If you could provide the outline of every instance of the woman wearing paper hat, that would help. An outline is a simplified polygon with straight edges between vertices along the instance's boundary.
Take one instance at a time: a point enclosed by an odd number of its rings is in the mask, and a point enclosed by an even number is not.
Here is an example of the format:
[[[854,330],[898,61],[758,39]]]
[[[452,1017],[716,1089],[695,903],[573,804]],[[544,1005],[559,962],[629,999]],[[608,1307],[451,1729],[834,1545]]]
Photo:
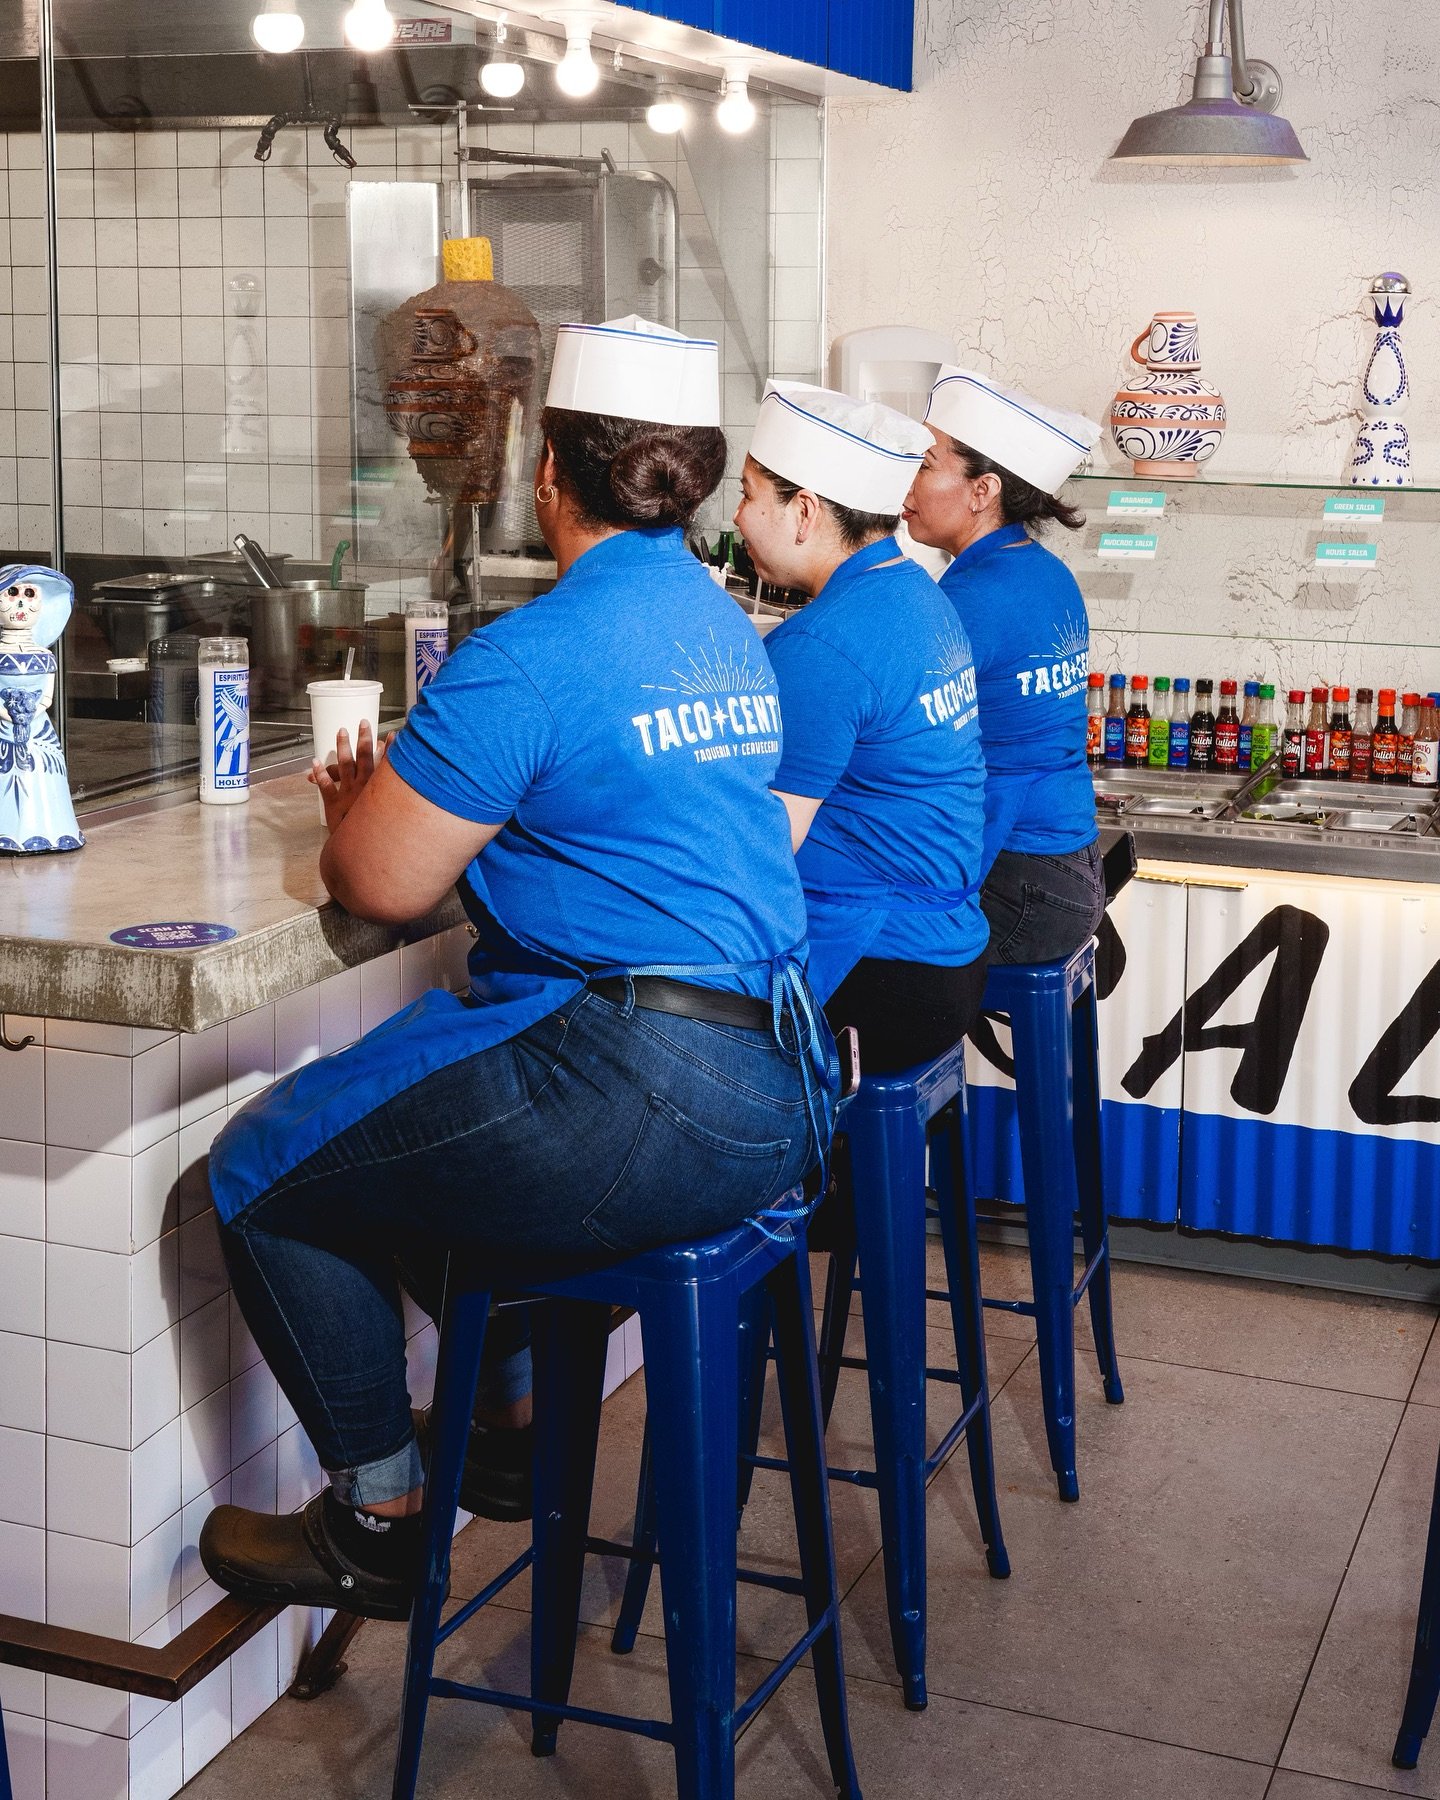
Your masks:
[[[818,388],[771,382],[764,397],[742,477],[743,498],[735,521],[763,578],[810,593],[812,603],[770,634],[765,643],[780,682],[786,737],[776,786],[790,813],[809,917],[810,977],[834,1028],[858,1027],[864,1068],[894,1071],[938,1054],[962,1037],[979,1011],[988,928],[978,902],[984,785],[971,651],[951,609],[928,574],[900,554],[892,532],[929,438],[924,429],[897,412]]]
[[[1100,428],[1081,416],[1058,411],[967,371],[945,365],[932,388],[926,422],[932,439],[904,510],[911,536],[954,556],[940,583],[974,648],[987,776],[983,906],[991,925],[990,956],[1005,962],[1040,962],[1070,954],[1094,932],[1103,913],[1104,897],[1092,784],[1086,761],[1086,690],[1089,665],[1089,620],[1078,585],[1063,562],[1036,541],[1033,532],[1052,522],[1075,530],[1083,517],[1057,497],[1062,485],[1098,441]]]
[[[216,1142],[209,1170],[232,1281],[248,1323],[312,1440],[331,1487],[298,1517],[281,1519],[226,1506],[211,1513],[200,1542],[203,1563],[219,1584],[250,1599],[331,1605],[377,1617],[407,1617],[416,1580],[421,1467],[411,1420],[393,1256],[460,1245],[476,1257],[596,1261],[762,1219],[828,1149],[836,1081],[833,1047],[803,982],[805,912],[784,809],[772,792],[781,750],[776,680],[749,621],[684,547],[683,530],[724,473],[716,346],[631,319],[559,330],[535,484],[536,512],[560,573],[555,590],[467,639],[428,687],[382,763],[367,742],[320,784],[331,832],[320,870],[332,895],[359,917],[395,924],[426,915],[456,884],[478,934],[465,998],[434,990],[347,1050],[299,1070],[235,1117]],[[528,1440],[513,1413],[508,1450],[493,1430],[468,1462],[463,1506],[527,1517]]]

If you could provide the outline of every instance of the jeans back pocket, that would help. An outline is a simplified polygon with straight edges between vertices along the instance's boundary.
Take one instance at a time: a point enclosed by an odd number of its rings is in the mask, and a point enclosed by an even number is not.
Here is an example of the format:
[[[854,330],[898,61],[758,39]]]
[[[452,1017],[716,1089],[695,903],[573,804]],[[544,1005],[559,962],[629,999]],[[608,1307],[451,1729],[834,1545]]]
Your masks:
[[[615,1181],[583,1220],[587,1231],[609,1250],[630,1252],[709,1235],[733,1227],[762,1208],[773,1196],[793,1141],[788,1137],[761,1143],[726,1137],[694,1121],[663,1096],[651,1094],[631,1151]]]

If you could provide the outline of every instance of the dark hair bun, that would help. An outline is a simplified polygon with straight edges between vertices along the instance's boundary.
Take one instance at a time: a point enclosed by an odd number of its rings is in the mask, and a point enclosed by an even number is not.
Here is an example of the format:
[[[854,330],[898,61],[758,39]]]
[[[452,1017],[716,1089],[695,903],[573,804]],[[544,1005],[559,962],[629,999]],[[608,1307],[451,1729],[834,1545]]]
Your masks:
[[[698,428],[669,428],[637,439],[616,454],[610,465],[609,486],[617,507],[629,517],[653,525],[687,524],[724,475],[725,441],[719,430],[712,433],[719,445],[697,444],[692,440],[701,434]]]
[[[723,431],[715,427],[678,426],[549,408],[542,413],[542,430],[555,456],[560,481],[586,522],[624,527],[686,525],[723,478],[728,448]]]

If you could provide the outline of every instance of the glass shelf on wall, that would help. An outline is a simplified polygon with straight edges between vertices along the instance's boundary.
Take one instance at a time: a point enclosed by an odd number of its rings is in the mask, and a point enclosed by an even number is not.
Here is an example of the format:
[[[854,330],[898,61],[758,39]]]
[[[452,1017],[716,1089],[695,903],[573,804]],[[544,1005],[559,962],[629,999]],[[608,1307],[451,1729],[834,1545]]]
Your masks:
[[[1169,493],[1200,492],[1211,489],[1291,490],[1339,495],[1365,495],[1388,499],[1416,495],[1440,496],[1440,483],[1416,483],[1404,486],[1354,486],[1342,477],[1327,480],[1318,475],[1304,474],[1300,475],[1233,473],[1223,469],[1186,477],[1140,475],[1119,469],[1103,468],[1090,470],[1071,476],[1071,481],[1089,486],[1104,484],[1142,490],[1159,489]]]

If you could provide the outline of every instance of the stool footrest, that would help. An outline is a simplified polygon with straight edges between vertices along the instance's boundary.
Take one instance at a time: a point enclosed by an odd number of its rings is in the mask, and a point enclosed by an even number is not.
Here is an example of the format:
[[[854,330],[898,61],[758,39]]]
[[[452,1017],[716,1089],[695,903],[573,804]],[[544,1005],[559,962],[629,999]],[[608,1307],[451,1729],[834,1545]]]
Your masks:
[[[428,1691],[435,1697],[462,1699],[535,1714],[543,1714],[550,1719],[567,1720],[620,1730],[672,1744],[676,1738],[671,1722],[648,1720],[550,1701],[537,1701],[531,1695],[470,1685],[442,1678],[433,1678]]]
[[[734,1726],[737,1735],[768,1700],[821,1636],[838,1628],[837,1607],[833,1605],[828,1607],[735,1711]]]
[[[589,1537],[586,1541],[586,1552],[655,1567],[659,1564],[658,1551],[648,1551],[607,1539]],[[800,1577],[736,1568],[737,1581],[803,1597],[804,1585]]]
[[[442,1642],[469,1620],[533,1563],[534,1553],[532,1544],[509,1567],[496,1577],[477,1595],[458,1609],[451,1617],[439,1626],[436,1637],[437,1644]]]

